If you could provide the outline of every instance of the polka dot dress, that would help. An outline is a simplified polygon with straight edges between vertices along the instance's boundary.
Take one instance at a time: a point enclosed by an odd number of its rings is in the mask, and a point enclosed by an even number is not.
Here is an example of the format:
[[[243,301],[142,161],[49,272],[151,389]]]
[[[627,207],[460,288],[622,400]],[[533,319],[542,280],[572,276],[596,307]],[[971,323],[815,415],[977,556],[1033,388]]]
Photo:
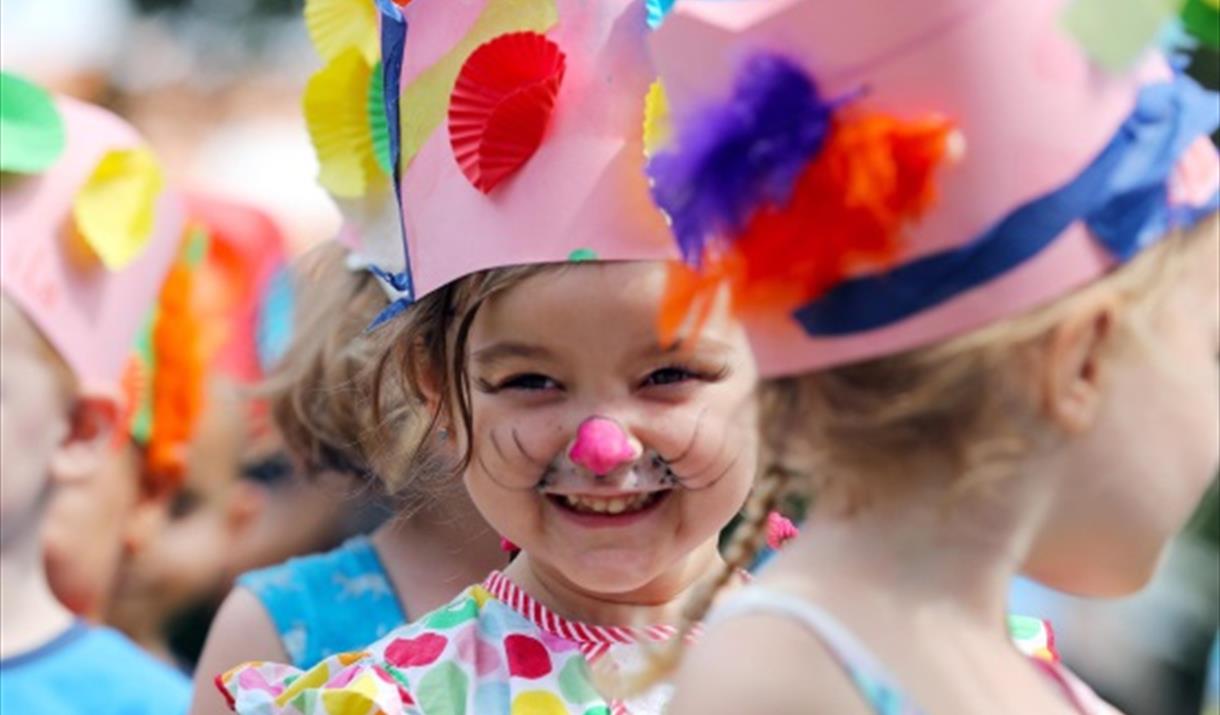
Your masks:
[[[374,712],[389,715],[659,715],[670,698],[669,687],[661,686],[629,701],[606,700],[594,687],[589,666],[607,659],[609,668],[636,668],[645,662],[641,642],[657,643],[673,636],[673,627],[659,626],[639,629],[590,625],[561,618],[537,602],[497,571],[449,603],[413,624],[398,629],[363,651],[330,657],[308,671],[271,663],[248,663],[217,678],[217,684],[234,710],[247,715],[366,715]]]

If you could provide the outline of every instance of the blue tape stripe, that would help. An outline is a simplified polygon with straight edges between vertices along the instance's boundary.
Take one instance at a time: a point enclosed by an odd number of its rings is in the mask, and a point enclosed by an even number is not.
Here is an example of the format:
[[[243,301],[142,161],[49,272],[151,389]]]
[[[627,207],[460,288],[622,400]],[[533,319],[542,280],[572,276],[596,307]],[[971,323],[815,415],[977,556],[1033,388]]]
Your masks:
[[[407,233],[402,213],[401,166],[400,82],[408,25],[400,9],[390,0],[377,0],[376,4],[381,17],[381,30],[382,76],[385,111],[388,127],[393,186],[399,210],[399,223],[405,269],[399,273],[391,273],[378,269],[372,271],[394,288],[408,302],[414,299],[413,282]]]

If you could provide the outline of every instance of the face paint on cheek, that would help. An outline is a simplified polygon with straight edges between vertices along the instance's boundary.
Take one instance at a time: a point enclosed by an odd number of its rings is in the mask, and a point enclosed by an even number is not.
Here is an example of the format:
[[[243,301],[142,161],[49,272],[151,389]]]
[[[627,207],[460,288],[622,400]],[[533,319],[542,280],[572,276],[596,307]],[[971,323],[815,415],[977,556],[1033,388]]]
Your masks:
[[[531,450],[527,449],[516,428],[509,429],[510,439],[504,436],[504,430],[493,428],[487,432],[487,440],[490,444],[490,450],[474,448],[472,455],[472,462],[486,477],[500,488],[510,491],[527,491],[536,489],[545,481],[551,465],[535,457]],[[494,460],[488,459],[487,452],[494,456]]]
[[[753,428],[753,438],[748,424],[755,424],[749,419],[747,425],[741,425],[738,420],[717,420],[705,410],[699,414],[691,430],[691,436],[680,453],[666,465],[678,483],[688,491],[701,491],[713,487],[733,471],[756,442],[757,428]]]

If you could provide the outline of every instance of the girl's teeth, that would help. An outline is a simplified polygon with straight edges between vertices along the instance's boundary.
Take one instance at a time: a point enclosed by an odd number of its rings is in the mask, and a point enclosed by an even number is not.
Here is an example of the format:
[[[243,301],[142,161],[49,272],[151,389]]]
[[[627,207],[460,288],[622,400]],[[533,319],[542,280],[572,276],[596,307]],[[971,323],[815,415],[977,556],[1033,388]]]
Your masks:
[[[617,515],[625,512],[638,510],[648,503],[653,496],[652,494],[639,494],[628,497],[598,498],[573,495],[564,495],[563,499],[570,508],[581,512]]]

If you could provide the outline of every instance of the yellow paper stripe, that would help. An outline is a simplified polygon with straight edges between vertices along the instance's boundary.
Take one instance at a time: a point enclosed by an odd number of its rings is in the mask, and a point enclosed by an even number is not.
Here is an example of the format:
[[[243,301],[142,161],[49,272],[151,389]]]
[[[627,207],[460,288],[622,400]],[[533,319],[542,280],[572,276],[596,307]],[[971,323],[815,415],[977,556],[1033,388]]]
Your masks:
[[[112,150],[103,156],[88,179],[76,194],[73,205],[73,216],[77,233],[110,271],[120,270],[138,257],[146,247],[154,229],[156,202],[164,186],[164,178],[156,157],[146,148]]]
[[[404,88],[401,98],[401,167],[404,172],[423,145],[444,119],[447,113],[451,94],[462,65],[480,45],[503,34],[519,31],[547,32],[559,20],[554,0],[490,0],[468,32],[456,46],[420,74],[411,84]]]

